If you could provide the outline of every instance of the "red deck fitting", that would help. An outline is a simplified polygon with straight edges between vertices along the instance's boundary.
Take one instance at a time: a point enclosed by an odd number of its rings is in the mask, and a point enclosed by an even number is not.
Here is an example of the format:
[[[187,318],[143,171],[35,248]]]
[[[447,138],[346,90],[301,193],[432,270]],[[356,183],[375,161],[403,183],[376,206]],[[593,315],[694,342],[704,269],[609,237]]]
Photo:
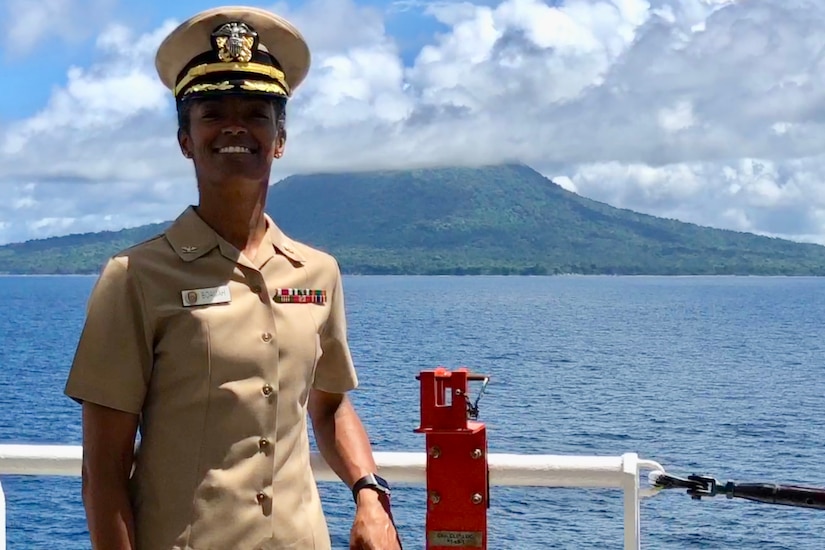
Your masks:
[[[489,506],[489,477],[486,428],[484,423],[468,419],[468,385],[470,380],[485,380],[484,376],[470,374],[465,367],[451,372],[440,366],[438,369],[422,371],[417,378],[420,382],[420,403],[421,425],[414,432],[425,434],[427,450],[426,475],[427,499],[426,530],[426,550],[453,550],[460,548],[487,549],[487,510]]]

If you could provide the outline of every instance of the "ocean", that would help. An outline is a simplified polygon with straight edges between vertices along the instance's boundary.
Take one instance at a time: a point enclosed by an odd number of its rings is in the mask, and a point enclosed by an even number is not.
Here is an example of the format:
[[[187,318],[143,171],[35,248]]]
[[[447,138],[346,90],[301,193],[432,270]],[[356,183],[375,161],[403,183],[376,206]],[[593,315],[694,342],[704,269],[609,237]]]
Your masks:
[[[490,452],[613,456],[631,452],[658,462],[675,475],[706,474],[721,480],[769,482],[825,487],[825,381],[822,361],[825,348],[825,279],[750,277],[385,277],[347,276],[345,280],[350,341],[362,385],[352,396],[378,451],[424,451],[424,436],[413,432],[419,421],[417,372],[441,366],[489,374],[492,379],[480,404],[480,420],[487,424]],[[0,277],[0,443],[80,444],[80,408],[61,393],[95,277],[6,277]],[[682,491],[668,490],[642,502],[642,549],[780,549],[825,548],[825,511],[763,504],[721,497],[694,501]],[[492,487],[489,549],[622,549],[622,492],[615,490]],[[80,497],[80,478],[1,476],[8,512],[8,549],[85,549],[90,547]],[[394,491],[395,516],[407,550],[424,547],[425,494],[422,486],[399,486]],[[321,490],[335,548],[346,549],[353,511],[351,498],[342,483],[321,483]]]

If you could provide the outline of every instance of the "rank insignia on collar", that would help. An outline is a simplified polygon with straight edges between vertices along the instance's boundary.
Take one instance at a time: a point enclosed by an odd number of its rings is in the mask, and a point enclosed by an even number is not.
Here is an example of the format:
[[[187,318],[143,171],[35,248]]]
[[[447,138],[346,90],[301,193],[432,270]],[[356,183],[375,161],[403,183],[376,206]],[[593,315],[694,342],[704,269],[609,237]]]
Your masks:
[[[276,289],[272,299],[277,303],[326,304],[327,291],[322,289],[307,289],[284,288],[280,289]]]
[[[257,48],[258,34],[246,24],[241,22],[230,22],[222,25],[215,30],[212,34],[213,46],[217,51],[219,59],[224,62],[239,62],[248,63],[252,58],[253,53]]]

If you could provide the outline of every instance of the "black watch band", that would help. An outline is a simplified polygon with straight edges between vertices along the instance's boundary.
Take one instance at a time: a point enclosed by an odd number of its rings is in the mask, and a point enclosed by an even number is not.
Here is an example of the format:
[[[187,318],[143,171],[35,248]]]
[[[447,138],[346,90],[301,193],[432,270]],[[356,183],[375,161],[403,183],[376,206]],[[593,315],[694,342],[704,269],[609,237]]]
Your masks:
[[[352,487],[353,500],[357,502],[357,494],[363,489],[368,488],[376,491],[389,497],[391,493],[389,485],[386,480],[374,474],[368,474],[355,482]]]

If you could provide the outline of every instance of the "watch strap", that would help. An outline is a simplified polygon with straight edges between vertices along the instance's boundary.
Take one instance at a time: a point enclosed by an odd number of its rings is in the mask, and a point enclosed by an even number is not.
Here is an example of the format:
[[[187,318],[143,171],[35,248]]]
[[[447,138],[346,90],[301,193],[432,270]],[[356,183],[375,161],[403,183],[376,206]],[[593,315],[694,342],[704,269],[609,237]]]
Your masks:
[[[386,480],[374,474],[368,474],[355,482],[352,487],[353,500],[357,502],[357,494],[363,489],[368,488],[388,496],[389,497],[391,493],[389,485]]]

